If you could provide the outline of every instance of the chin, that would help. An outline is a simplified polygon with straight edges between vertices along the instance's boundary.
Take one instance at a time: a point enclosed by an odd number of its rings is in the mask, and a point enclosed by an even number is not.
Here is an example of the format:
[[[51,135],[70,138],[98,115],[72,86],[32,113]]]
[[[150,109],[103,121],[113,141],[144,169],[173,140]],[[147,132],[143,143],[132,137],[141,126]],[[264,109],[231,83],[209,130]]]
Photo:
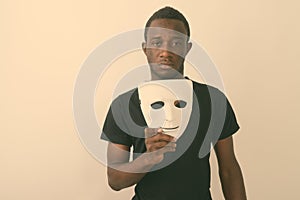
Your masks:
[[[151,76],[153,80],[168,79],[178,79],[183,78],[183,72],[175,70],[176,69],[165,69],[165,70],[160,68],[156,66],[152,66],[151,69]]]
[[[154,76],[152,73],[152,79],[164,79],[162,80],[167,79],[180,79],[184,77],[181,73],[177,72],[178,73],[154,73]]]

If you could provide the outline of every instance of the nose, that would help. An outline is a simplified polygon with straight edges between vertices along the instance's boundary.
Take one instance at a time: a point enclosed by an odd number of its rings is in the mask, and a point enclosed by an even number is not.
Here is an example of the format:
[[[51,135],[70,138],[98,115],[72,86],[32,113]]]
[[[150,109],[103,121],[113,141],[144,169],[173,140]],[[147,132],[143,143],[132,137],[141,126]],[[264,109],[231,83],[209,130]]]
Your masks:
[[[161,46],[160,51],[160,57],[163,58],[167,58],[171,56],[172,56],[172,51],[171,53],[170,48],[167,43],[163,43],[165,44]]]
[[[160,55],[161,58],[167,58],[171,56],[171,52],[167,51],[169,50],[162,49]]]

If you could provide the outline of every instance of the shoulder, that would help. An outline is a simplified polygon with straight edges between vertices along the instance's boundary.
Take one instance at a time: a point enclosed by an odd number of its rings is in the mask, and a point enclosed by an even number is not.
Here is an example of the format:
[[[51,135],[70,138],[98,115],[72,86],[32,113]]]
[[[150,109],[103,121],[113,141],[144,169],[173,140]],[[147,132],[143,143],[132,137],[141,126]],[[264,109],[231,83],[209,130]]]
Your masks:
[[[138,102],[138,92],[137,88],[134,88],[130,90],[118,95],[118,96],[113,99],[112,105],[116,105],[116,104],[118,105],[123,104],[127,103],[126,104]]]
[[[197,96],[205,96],[207,95],[211,97],[211,98],[214,97],[226,98],[225,94],[219,89],[213,86],[206,84],[197,82],[193,80],[192,79],[193,85],[193,89]]]
[[[136,92],[137,92],[137,88],[134,88],[130,90],[120,94],[115,98],[115,100],[118,99],[126,99],[131,98],[132,95]]]

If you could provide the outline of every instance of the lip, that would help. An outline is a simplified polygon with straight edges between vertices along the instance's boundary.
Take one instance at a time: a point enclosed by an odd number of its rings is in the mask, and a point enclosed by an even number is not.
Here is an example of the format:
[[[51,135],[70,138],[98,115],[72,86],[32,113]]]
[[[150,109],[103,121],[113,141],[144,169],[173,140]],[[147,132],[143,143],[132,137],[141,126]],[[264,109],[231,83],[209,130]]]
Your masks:
[[[159,63],[159,67],[162,69],[168,70],[169,69],[173,69],[172,65],[173,66],[171,63]]]
[[[161,62],[158,64],[163,65],[172,66],[174,64],[170,62]]]
[[[162,127],[162,128],[164,132],[173,131],[179,128],[179,126],[177,126],[175,127],[170,128],[166,127]]]

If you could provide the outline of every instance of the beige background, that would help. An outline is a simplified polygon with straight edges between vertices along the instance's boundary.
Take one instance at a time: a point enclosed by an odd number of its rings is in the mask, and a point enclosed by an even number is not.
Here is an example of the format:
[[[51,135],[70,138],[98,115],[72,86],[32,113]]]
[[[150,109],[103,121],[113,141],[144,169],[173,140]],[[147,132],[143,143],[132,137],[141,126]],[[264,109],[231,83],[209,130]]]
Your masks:
[[[11,200],[22,199],[35,200],[42,199],[46,200],[51,199],[64,200],[129,199],[132,195],[132,188],[119,192],[113,192],[107,185],[105,166],[96,161],[83,147],[76,133],[72,110],[72,95],[74,84],[81,64],[95,47],[113,35],[134,29],[143,27],[148,17],[156,10],[165,5],[173,5],[186,15],[191,25],[193,39],[199,42],[207,51],[216,64],[223,78],[227,94],[236,112],[241,129],[235,137],[236,151],[243,170],[249,199],[266,200],[299,199],[299,143],[300,81],[298,77],[300,72],[299,52],[300,40],[299,13],[300,5],[297,0],[279,1],[264,0],[196,1],[154,1],[76,1],[0,0],[0,89],[1,93],[0,114],[0,199]],[[222,199],[217,173],[217,167],[213,155],[212,160],[212,192],[215,199]],[[108,106],[96,106],[100,124]],[[97,100],[102,92],[107,92],[106,101],[111,97],[110,88],[101,86],[104,90],[97,93]],[[137,63],[144,62],[142,54],[137,53]],[[127,62],[125,57],[114,63]]]

